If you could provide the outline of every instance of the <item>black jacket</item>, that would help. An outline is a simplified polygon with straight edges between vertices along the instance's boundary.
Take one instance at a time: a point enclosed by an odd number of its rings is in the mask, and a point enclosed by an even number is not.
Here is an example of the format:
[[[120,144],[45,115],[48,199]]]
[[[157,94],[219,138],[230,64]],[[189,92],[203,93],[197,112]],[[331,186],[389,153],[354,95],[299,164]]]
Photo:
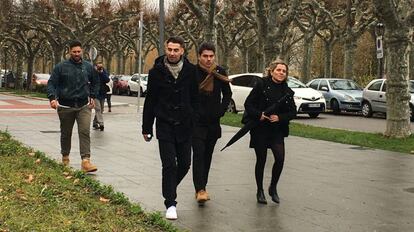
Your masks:
[[[144,103],[142,133],[145,134],[153,134],[152,126],[156,117],[156,134],[158,139],[174,142],[182,142],[191,138],[191,134],[196,117],[196,113],[199,104],[198,99],[198,89],[197,80],[195,74],[195,66],[189,62],[185,57],[184,62],[181,72],[176,80],[164,64],[164,55],[155,60],[154,66],[149,72],[146,98]]]
[[[258,127],[251,130],[251,139],[250,146],[255,148],[254,144],[262,143],[263,142],[258,140],[269,140],[274,141],[274,139],[282,139],[289,135],[289,121],[296,117],[297,110],[294,101],[293,96],[290,95],[281,101],[278,108],[270,114],[275,114],[279,116],[279,122],[272,123],[267,120],[261,122]],[[275,83],[270,77],[266,77],[259,80],[256,85],[252,90],[246,100],[244,105],[248,116],[252,120],[259,120],[263,111],[283,97],[289,90],[286,82],[279,84]]]
[[[219,80],[215,77],[213,92],[208,94],[202,92],[201,91],[199,95],[200,105],[198,112],[199,117],[196,123],[196,127],[194,133],[194,137],[207,138],[207,132],[205,128],[209,127],[211,136],[213,136],[217,138],[221,137],[220,117],[221,118],[227,110],[232,94],[231,89],[229,83]],[[197,72],[197,77],[199,85],[205,78],[209,74],[203,70],[199,65],[196,66]],[[225,71],[222,67],[217,66],[217,72],[223,75],[227,75]]]

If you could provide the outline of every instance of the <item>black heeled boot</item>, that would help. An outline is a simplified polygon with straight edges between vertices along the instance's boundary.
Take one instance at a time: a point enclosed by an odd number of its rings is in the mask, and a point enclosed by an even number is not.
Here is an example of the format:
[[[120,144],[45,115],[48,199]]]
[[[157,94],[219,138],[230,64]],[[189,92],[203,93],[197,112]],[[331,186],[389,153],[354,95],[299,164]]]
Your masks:
[[[270,185],[269,188],[269,194],[271,197],[272,201],[279,204],[280,203],[280,199],[277,193],[277,191],[276,186],[274,186]]]
[[[261,189],[257,191],[257,196],[256,194],[257,200],[257,202],[261,204],[267,204],[267,199],[266,201],[265,195],[263,189]]]

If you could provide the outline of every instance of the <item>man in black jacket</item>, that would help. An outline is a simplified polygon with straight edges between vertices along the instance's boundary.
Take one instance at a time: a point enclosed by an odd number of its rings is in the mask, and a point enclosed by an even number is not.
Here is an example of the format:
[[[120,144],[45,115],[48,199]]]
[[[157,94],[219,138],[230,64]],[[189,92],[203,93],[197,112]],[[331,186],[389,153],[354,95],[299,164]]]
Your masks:
[[[69,165],[69,156],[71,148],[71,139],[74,122],[76,121],[78,126],[80,153],[82,161],[81,166],[82,171],[87,172],[93,172],[98,169],[90,163],[90,132],[91,110],[95,105],[95,98],[99,88],[98,84],[97,73],[93,66],[89,62],[82,60],[82,44],[78,41],[72,41],[69,45],[69,49],[70,59],[63,61],[55,66],[48,82],[47,89],[48,97],[52,108],[56,109],[60,120],[61,139],[61,147],[62,161],[64,165]]]
[[[227,78],[225,70],[221,67],[215,64],[215,46],[210,43],[202,43],[199,48],[198,52],[197,77],[199,85],[199,93],[200,105],[198,113],[199,117],[195,125],[192,142],[193,154],[193,180],[196,193],[196,200],[201,205],[210,198],[206,190],[206,187],[213,153],[216,142],[221,135],[220,119],[226,111],[230,101],[232,94],[229,83],[231,81]]]
[[[195,113],[198,107],[198,87],[195,75],[195,66],[188,61],[184,56],[184,40],[180,37],[170,37],[165,44],[165,49],[166,55],[157,58],[153,67],[149,72],[146,98],[144,103],[142,133],[145,140],[149,142],[153,135],[153,127],[155,117],[156,119],[156,135],[158,140],[160,155],[162,163],[162,194],[165,199],[164,203],[167,209],[166,216],[167,219],[177,219],[176,207],[177,187],[188,171],[191,163],[191,138],[194,121],[196,117]]]

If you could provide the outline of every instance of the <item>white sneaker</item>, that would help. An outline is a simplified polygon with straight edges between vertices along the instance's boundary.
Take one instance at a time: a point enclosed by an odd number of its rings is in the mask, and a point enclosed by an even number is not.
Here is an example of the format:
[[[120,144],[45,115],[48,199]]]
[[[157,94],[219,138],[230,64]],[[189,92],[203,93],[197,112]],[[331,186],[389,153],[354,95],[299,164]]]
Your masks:
[[[175,206],[171,206],[167,209],[166,214],[166,219],[172,220],[176,220],[177,218],[177,213],[176,208]]]

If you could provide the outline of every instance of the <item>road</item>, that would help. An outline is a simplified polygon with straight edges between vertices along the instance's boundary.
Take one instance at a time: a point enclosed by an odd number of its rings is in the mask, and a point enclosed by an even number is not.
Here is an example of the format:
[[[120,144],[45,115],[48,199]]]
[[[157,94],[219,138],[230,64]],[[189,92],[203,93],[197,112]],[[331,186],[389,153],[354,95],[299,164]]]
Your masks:
[[[386,129],[386,124],[385,115],[380,114],[376,114],[371,118],[365,118],[361,115],[357,113],[346,113],[346,112],[339,115],[335,115],[331,113],[327,113],[321,114],[315,119],[310,119],[307,114],[302,115],[298,115],[298,118],[293,121],[295,122],[315,126],[330,128],[335,128],[349,130],[354,131],[358,131],[374,133],[383,133]],[[112,98],[114,102],[119,102],[137,105],[138,101],[137,97],[125,96],[113,95]],[[142,106],[144,102],[145,98],[141,97],[140,100],[140,105]],[[412,121],[411,125],[411,129],[414,133],[414,124]]]

